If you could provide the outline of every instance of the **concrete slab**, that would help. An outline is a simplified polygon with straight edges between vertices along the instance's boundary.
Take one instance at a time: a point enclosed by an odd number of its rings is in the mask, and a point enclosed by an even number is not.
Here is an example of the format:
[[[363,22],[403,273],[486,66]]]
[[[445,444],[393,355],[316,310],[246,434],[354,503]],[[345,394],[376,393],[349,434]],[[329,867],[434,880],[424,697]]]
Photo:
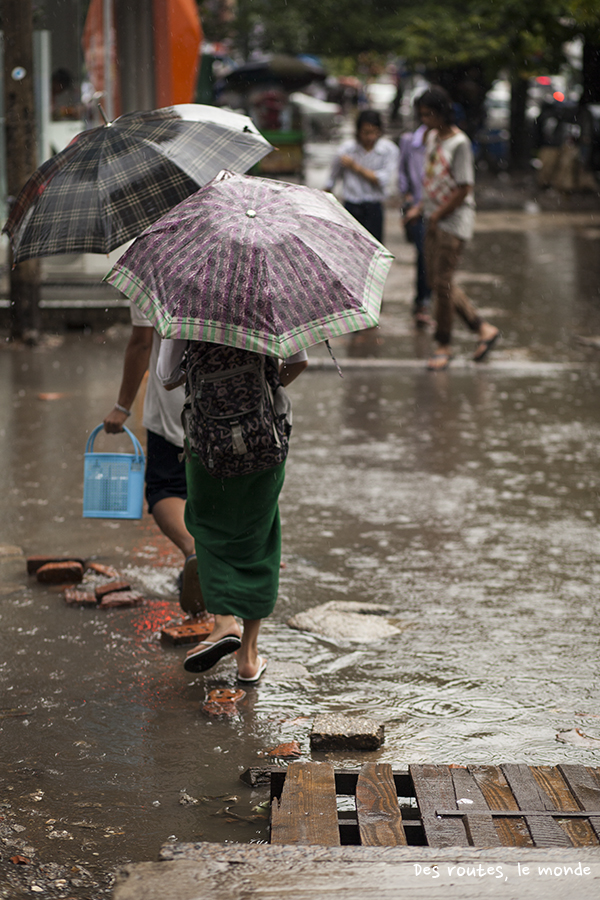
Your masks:
[[[384,727],[383,723],[367,717],[349,716],[339,714],[325,713],[316,717],[310,736],[311,750],[324,752],[345,750],[372,751],[379,749],[384,741]]]
[[[295,629],[312,633],[337,641],[353,641],[363,643],[374,643],[395,634],[400,634],[402,630],[397,621],[393,624],[385,616],[391,613],[390,608],[376,604],[347,601],[332,601],[303,611],[290,618],[287,624]]]

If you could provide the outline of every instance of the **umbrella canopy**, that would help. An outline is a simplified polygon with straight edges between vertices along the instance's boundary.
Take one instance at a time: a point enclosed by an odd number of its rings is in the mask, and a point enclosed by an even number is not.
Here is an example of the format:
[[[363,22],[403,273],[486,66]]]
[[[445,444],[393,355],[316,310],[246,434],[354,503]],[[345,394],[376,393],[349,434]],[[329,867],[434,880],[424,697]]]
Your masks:
[[[184,338],[225,344],[283,358],[326,339],[377,325],[385,278],[394,257],[347,212],[331,194],[297,185],[225,172],[174,209],[140,236],[104,278],[135,302],[164,338]]]
[[[327,75],[326,70],[315,61],[283,54],[273,54],[261,60],[247,63],[236,68],[223,77],[219,84],[220,89],[236,89],[243,90],[264,82],[276,82],[288,90],[297,90],[308,85],[314,80],[324,80]]]
[[[44,163],[32,176],[19,194],[3,230],[10,235],[15,263],[28,258],[66,253],[94,252],[106,253],[137,236],[148,226],[226,167],[238,172],[244,172],[274,148],[261,135],[248,117],[214,107],[197,104],[183,104],[163,109],[128,113],[109,124],[79,134],[67,148]]]

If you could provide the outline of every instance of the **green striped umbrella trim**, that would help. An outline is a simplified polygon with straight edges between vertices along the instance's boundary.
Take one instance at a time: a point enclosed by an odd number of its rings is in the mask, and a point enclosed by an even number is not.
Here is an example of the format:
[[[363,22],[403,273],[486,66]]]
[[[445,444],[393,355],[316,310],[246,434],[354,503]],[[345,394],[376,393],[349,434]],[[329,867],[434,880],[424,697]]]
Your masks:
[[[105,276],[105,280],[117,288],[137,305],[163,338],[177,338],[223,344],[281,358],[285,358],[333,337],[377,326],[384,285],[393,257],[387,250],[381,249],[375,253],[368,270],[362,301],[362,309],[334,312],[320,319],[292,329],[279,337],[266,333],[228,324],[190,319],[175,319],[165,311],[158,299],[131,270],[117,265]]]

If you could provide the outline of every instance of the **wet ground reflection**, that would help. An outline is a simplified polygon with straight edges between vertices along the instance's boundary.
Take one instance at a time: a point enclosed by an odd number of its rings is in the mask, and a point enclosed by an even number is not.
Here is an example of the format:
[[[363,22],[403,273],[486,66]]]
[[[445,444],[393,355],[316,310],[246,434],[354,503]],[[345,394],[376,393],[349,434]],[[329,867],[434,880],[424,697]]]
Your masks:
[[[282,505],[285,545],[279,604],[263,631],[262,648],[272,662],[264,681],[239,704],[239,715],[225,721],[207,719],[200,710],[210,689],[233,686],[234,665],[226,662],[207,676],[188,677],[180,664],[185,650],[160,645],[159,629],[178,612],[173,586],[180,562],[146,517],[141,523],[81,519],[82,457],[86,436],[115,400],[126,330],[113,329],[105,337],[72,335],[34,351],[4,348],[0,356],[2,435],[0,486],[4,500],[0,544],[21,547],[26,554],[64,552],[98,557],[125,572],[149,600],[138,609],[109,611],[68,609],[58,593],[25,578],[23,560],[4,551],[0,592],[2,799],[26,830],[14,833],[44,857],[89,868],[103,893],[106,873],[123,860],[155,859],[160,843],[169,840],[266,840],[265,791],[247,788],[237,777],[247,766],[263,763],[265,749],[296,738],[309,756],[308,734],[315,712],[344,711],[380,717],[386,722],[386,743],[377,758],[400,765],[422,761],[600,764],[600,749],[558,742],[555,735],[577,728],[600,740],[597,664],[600,563],[599,519],[600,373],[598,351],[575,342],[575,335],[600,335],[597,240],[579,225],[516,230],[499,215],[480,231],[463,267],[466,286],[480,305],[494,311],[505,338],[487,366],[458,365],[432,376],[414,359],[427,354],[429,337],[410,330],[406,253],[402,248],[380,331],[363,351],[338,344],[344,379],[317,365],[293,387],[295,432]],[[392,635],[370,644],[327,640],[286,627],[290,615],[333,599],[384,604],[401,631]],[[352,367],[356,355],[406,361],[405,367]],[[459,357],[469,358],[469,336],[458,333]],[[359,756],[332,755],[339,765],[359,765]],[[42,391],[65,394],[52,402],[37,399]],[[132,427],[144,437],[138,408]]]

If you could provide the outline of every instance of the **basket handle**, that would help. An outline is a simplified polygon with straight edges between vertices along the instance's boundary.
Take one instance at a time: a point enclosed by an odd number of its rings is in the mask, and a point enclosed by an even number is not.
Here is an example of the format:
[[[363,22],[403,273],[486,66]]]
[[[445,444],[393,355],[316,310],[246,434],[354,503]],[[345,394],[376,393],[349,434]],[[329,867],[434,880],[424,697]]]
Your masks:
[[[142,447],[136,436],[124,425],[124,430],[131,440],[134,446],[135,454],[138,457],[143,461],[145,459]],[[104,424],[99,424],[91,433],[87,441],[85,449],[85,453],[89,453],[93,452],[93,448],[96,436],[104,428]]]

